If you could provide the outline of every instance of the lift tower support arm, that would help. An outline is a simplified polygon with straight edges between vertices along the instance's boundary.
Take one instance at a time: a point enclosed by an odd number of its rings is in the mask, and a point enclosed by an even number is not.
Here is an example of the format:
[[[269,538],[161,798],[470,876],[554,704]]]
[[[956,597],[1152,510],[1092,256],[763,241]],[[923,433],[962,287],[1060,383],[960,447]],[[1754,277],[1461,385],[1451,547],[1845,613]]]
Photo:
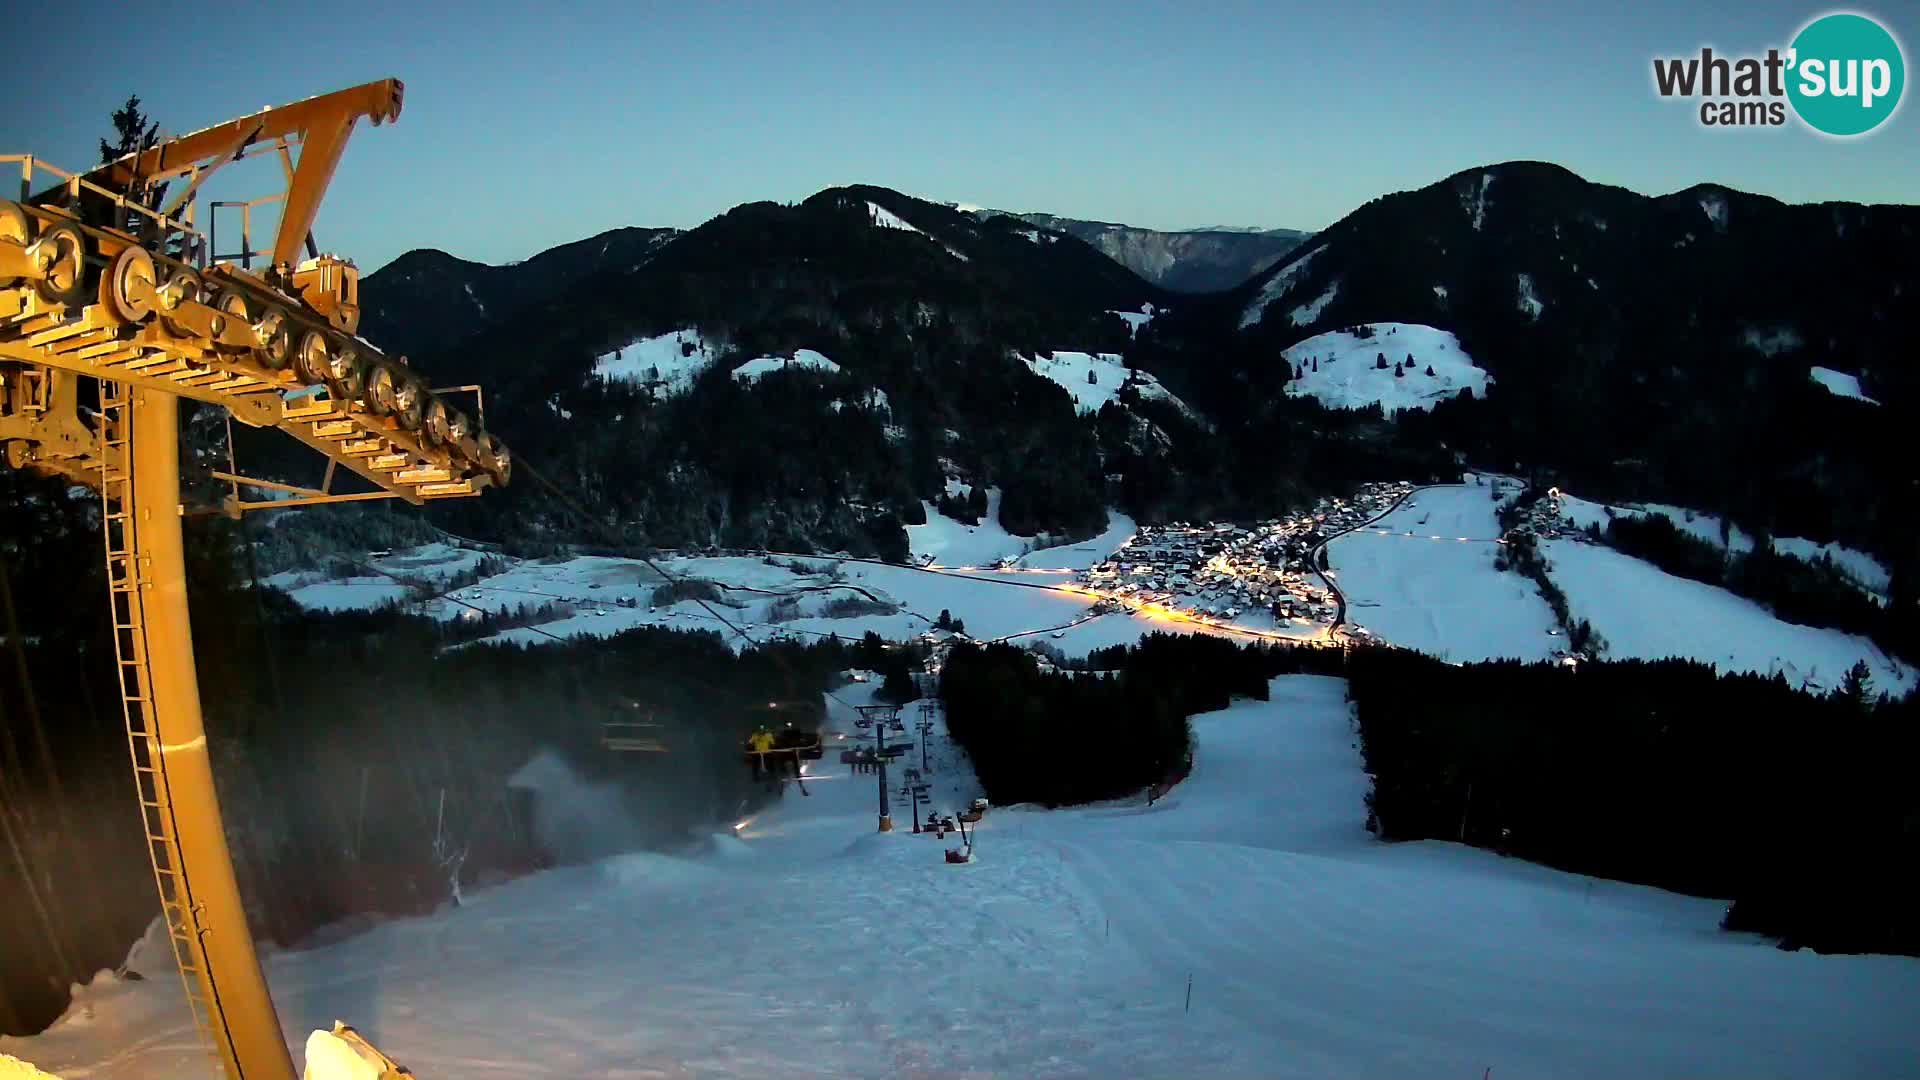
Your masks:
[[[138,568],[136,610],[144,631],[153,734],[146,749],[164,770],[165,809],[180,857],[176,899],[186,908],[168,917],[184,917],[201,944],[204,961],[196,973],[212,1033],[227,1076],[236,1080],[294,1080],[293,1066],[249,928],[226,841],[204,726],[192,643],[184,561],[178,451],[178,396],[142,387],[133,390],[129,462],[133,489],[132,552]]]

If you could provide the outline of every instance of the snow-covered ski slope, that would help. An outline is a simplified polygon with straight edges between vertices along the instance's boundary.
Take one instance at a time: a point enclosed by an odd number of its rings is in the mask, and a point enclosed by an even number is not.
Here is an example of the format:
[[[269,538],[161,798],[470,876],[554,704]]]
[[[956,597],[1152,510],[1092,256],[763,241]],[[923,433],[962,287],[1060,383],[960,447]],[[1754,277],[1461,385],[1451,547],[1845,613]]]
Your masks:
[[[1780,672],[1791,685],[1820,693],[1840,688],[1848,669],[1863,659],[1871,670],[1873,690],[1899,697],[1916,687],[1916,671],[1884,652],[1865,636],[1784,622],[1756,603],[1718,587],[1668,574],[1651,564],[1606,547],[1569,540],[1549,540],[1541,545],[1552,567],[1548,574],[1565,592],[1573,618],[1586,618],[1606,640],[1608,659],[1656,659],[1675,655],[1695,658],[1724,671]]]
[[[1555,626],[1554,614],[1526,577],[1494,569],[1501,533],[1490,488],[1470,485],[1422,489],[1377,522],[1331,541],[1327,551],[1335,582],[1348,600],[1347,620],[1394,644],[1460,662],[1509,657],[1531,660],[1547,659],[1556,648],[1565,648],[1565,637],[1550,635]]]
[[[950,868],[933,837],[875,833],[875,778],[848,775],[830,752],[807,785],[728,836],[546,873],[474,894],[465,908],[387,925],[335,945],[266,960],[291,1045],[342,1017],[422,1077],[1276,1077],[1299,1076],[1832,1077],[1913,1075],[1920,1056],[1920,960],[1892,957],[1824,957],[1717,930],[1722,903],[1567,874],[1451,844],[1379,844],[1362,829],[1365,781],[1340,680],[1287,676],[1272,683],[1272,697],[1194,718],[1199,747],[1194,775],[1153,808],[1136,799],[1066,812],[998,808],[980,825],[975,863]],[[152,971],[144,982],[95,981],[57,1027],[37,1039],[0,1040],[0,1051],[88,1080],[198,1080],[207,1073],[173,975]],[[969,776],[937,735],[936,798],[944,810],[973,794]],[[843,727],[871,687],[854,686],[828,707]]]

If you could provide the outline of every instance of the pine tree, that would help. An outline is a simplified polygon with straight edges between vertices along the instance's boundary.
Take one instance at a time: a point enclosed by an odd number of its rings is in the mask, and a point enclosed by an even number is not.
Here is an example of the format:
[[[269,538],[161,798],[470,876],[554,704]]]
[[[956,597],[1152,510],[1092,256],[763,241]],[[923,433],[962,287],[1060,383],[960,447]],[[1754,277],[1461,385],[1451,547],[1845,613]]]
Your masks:
[[[1387,367],[1387,362],[1383,352],[1377,353],[1376,369],[1384,371]]]
[[[918,689],[905,662],[901,660],[890,664],[886,672],[882,687],[876,696],[881,700],[894,704],[901,704],[913,700],[919,696]]]
[[[935,628],[944,630],[951,629],[953,624],[953,620],[949,610],[943,608],[934,623]]]
[[[158,122],[150,119],[140,108],[140,98],[131,94],[124,106],[111,114],[115,140],[99,139],[101,164],[108,164],[134,153],[143,152],[158,143]],[[164,183],[146,183],[137,181],[127,193],[130,199],[151,209],[158,209],[168,186]],[[146,232],[151,224],[151,219],[130,210],[121,227],[136,233]]]
[[[1317,373],[1319,370],[1319,361],[1316,355],[1313,359],[1313,363],[1312,370]]]
[[[1871,671],[1863,659],[1857,661],[1846,673],[1842,686],[1838,692],[1840,698],[1859,711],[1865,712],[1871,707],[1873,695]]]
[[[1090,385],[1097,385],[1098,381],[1096,370],[1089,368],[1087,375],[1087,383]]]
[[[1429,377],[1434,377],[1435,373],[1431,365],[1428,365],[1425,370],[1425,375]]]
[[[140,109],[140,98],[131,94],[124,106],[110,115],[115,129],[115,141],[99,140],[101,164],[107,164],[140,150],[150,147],[157,139],[158,123],[150,120]]]
[[[1395,378],[1403,378],[1405,374],[1405,370],[1402,365],[1396,363],[1394,370]]]

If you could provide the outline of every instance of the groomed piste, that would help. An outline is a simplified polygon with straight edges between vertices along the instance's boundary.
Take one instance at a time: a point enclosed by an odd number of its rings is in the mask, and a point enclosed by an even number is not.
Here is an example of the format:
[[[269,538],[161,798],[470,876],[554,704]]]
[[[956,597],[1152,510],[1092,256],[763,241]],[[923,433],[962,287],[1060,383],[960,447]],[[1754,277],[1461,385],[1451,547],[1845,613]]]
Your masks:
[[[875,782],[827,759],[810,765],[809,798],[793,792],[731,834],[692,840],[682,852],[635,854],[545,873],[470,895],[466,906],[267,961],[291,1044],[351,1013],[364,1034],[423,1077],[870,1076],[1402,1077],[1889,1076],[1910,1074],[1920,1052],[1911,1003],[1920,999],[1920,965],[1905,957],[1822,957],[1719,931],[1720,902],[1572,875],[1446,843],[1381,844],[1363,830],[1365,780],[1339,679],[1281,677],[1270,697],[1195,718],[1199,756],[1192,776],[1151,809],[1140,799],[1061,812],[998,807],[979,825],[976,861],[956,868],[942,862],[943,841],[903,831],[875,833]],[[74,1078],[199,1080],[206,1066],[173,981],[150,971],[143,982],[98,978],[54,1029],[32,1040],[0,1040],[0,1050]],[[945,809],[974,794],[971,777],[936,730],[935,800]],[[871,684],[853,684],[828,703],[830,726],[852,731],[851,706],[870,702]]]

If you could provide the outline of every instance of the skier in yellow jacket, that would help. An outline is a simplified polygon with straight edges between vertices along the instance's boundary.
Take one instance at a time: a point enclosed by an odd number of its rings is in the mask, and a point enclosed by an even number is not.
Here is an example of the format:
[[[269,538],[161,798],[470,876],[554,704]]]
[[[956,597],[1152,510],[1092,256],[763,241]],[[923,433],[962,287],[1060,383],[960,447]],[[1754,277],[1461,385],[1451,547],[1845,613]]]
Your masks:
[[[763,766],[768,765],[764,754],[773,748],[774,738],[772,733],[763,725],[748,738],[748,749],[753,755],[754,775],[757,780],[762,774]]]

